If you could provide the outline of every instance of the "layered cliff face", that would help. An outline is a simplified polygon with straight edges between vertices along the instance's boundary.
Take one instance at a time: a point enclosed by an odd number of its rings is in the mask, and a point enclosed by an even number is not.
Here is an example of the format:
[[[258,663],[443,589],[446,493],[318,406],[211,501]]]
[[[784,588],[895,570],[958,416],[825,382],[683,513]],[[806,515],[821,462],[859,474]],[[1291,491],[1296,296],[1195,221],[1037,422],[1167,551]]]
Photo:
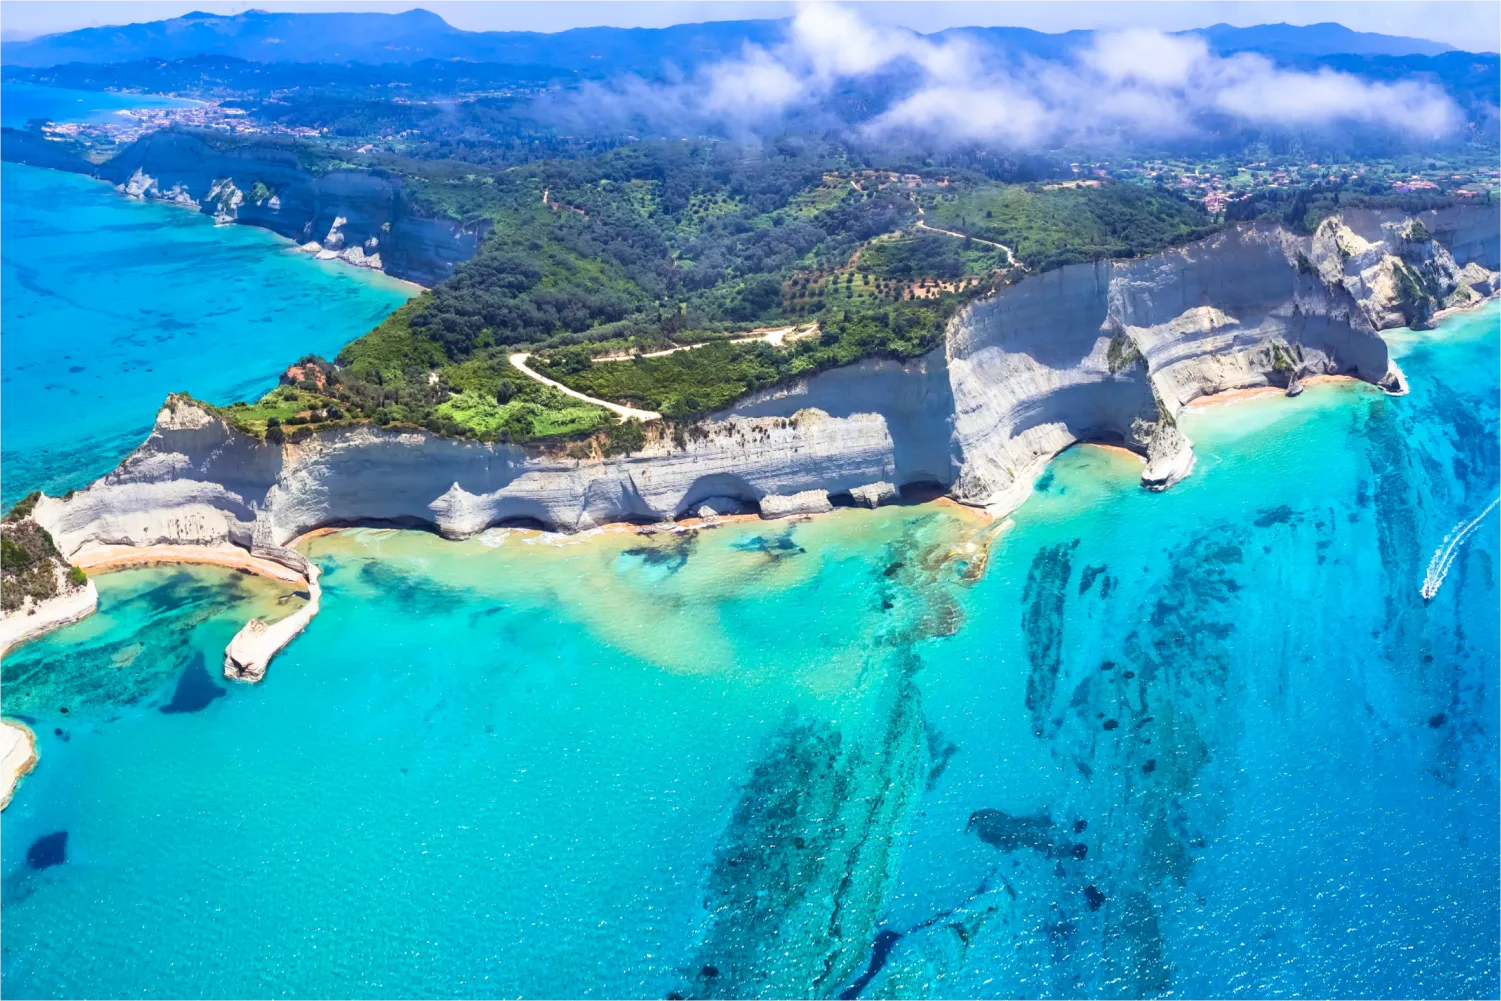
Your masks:
[[[1043,463],[1076,440],[1109,439],[1142,450],[1148,447],[1157,413],[1146,372],[1131,344],[1108,323],[1113,271],[1108,261],[1063,268],[1022,283],[958,316],[948,335],[949,368],[955,397],[954,436],[966,460],[955,492],[959,498],[997,508],[1010,508],[1024,498]]]
[[[916,483],[941,485],[959,499],[1001,514],[1023,500],[1044,463],[1080,439],[1113,441],[1145,455],[1144,485],[1161,490],[1190,472],[1194,452],[1175,424],[1180,408],[1198,396],[1251,386],[1287,386],[1305,374],[1345,374],[1400,392],[1403,380],[1377,330],[1402,322],[1404,283],[1420,273],[1433,296],[1470,299],[1462,277],[1494,284],[1494,243],[1472,238],[1464,269],[1445,246],[1424,239],[1408,217],[1331,220],[1312,236],[1296,236],[1276,227],[1243,226],[1152,257],[1071,266],[1026,280],[964,310],[951,323],[945,348],[913,362],[869,361],[763,392],[677,435],[657,424],[645,449],[620,457],[571,458],[561,450],[457,441],[366,426],[321,432],[297,443],[267,444],[242,436],[202,406],[179,397],[162,410],[151,436],[119,469],[68,500],[43,499],[34,513],[66,554],[103,544],[226,543],[268,552],[315,526],[368,521],[429,524],[456,538],[516,519],[571,531],[618,520],[649,521],[757,505],[768,515],[826,509],[832,496],[873,504],[891,500],[897,488]],[[1478,233],[1481,226],[1455,213],[1428,232]]]
[[[164,131],[149,135],[97,169],[98,176],[112,182],[127,196],[175,202],[211,215],[220,223],[238,222],[266,228],[294,240],[310,252],[326,258],[338,258],[426,285],[440,281],[475,253],[485,230],[463,226],[453,220],[426,217],[414,207],[398,179],[367,171],[341,170],[318,174],[308,171],[291,150],[261,145],[218,149],[193,133]]]
[[[448,536],[464,537],[505,521],[524,521],[572,531],[624,519],[655,521],[693,512],[710,498],[736,498],[750,502],[814,489],[838,493],[896,479],[896,449],[885,419],[864,413],[841,419],[808,409],[791,418],[731,419],[713,422],[675,442],[667,435],[628,457],[580,459],[513,445],[460,442],[418,432],[397,432],[361,427],[315,435],[301,442],[276,445],[248,439],[198,404],[177,397],[164,408],[149,439],[114,472],[69,500],[42,499],[37,510],[66,553],[110,544],[229,543],[254,550],[277,548],[301,533],[320,525],[369,521],[431,524]]]
[[[788,417],[806,409],[815,409],[838,419],[871,414],[884,421],[892,441],[893,482],[898,485],[931,484],[947,488],[956,481],[964,459],[952,433],[954,395],[944,349],[938,349],[915,361],[903,364],[887,360],[870,360],[751,395],[714,419]]]
[[[1115,440],[1148,456],[1143,484],[1160,490],[1190,472],[1191,444],[1175,429],[1178,411],[1196,397],[1252,386],[1288,386],[1303,375],[1346,374],[1401,393],[1406,387],[1378,331],[1411,322],[1407,310],[1469,302],[1459,262],[1442,243],[1422,234],[1455,234],[1475,268],[1496,268],[1495,216],[1478,207],[1412,216],[1374,213],[1327,221],[1311,236],[1297,236],[1273,225],[1233,227],[1202,241],[1145,258],[1074,265],[1030,279],[960,313],[948,335],[948,362],[955,400],[954,437],[964,462],[956,497],[1004,510],[1024,497],[1040,466],[1068,444],[1085,439]],[[1403,298],[1419,285],[1420,303]]]

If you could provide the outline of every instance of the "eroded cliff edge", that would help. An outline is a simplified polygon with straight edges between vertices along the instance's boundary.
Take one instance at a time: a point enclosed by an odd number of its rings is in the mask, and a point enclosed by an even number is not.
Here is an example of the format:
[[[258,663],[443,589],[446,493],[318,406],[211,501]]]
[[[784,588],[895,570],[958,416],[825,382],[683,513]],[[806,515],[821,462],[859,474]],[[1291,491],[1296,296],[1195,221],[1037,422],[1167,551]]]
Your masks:
[[[1163,488],[1192,469],[1192,446],[1176,429],[1176,414],[1197,396],[1255,385],[1284,385],[1309,374],[1347,374],[1401,393],[1405,384],[1378,331],[1493,292],[1496,266],[1495,214],[1480,208],[1330,220],[1310,237],[1269,226],[1242,226],[1152,257],[1071,266],[1024,281],[962,311],[950,325],[945,348],[909,364],[873,360],[762,393],[688,429],[656,428],[644,448],[630,455],[578,459],[558,449],[475,443],[365,426],[322,432],[296,443],[268,444],[238,434],[208,409],[179,397],[164,407],[148,440],[110,474],[68,499],[43,498],[34,512],[66,555],[108,544],[228,544],[272,552],[304,532],[323,525],[376,521],[431,525],[454,538],[520,518],[570,532],[617,520],[653,521],[744,504],[784,513],[817,508],[842,495],[870,502],[893,495],[888,485],[932,484],[998,515],[1020,503],[1043,464],[1076,440],[1118,441],[1148,457],[1144,484]]]
[[[211,141],[197,132],[169,129],[148,134],[111,159],[98,165],[34,139],[29,133],[6,131],[5,159],[95,176],[111,183],[126,197],[171,203],[209,215],[222,224],[239,223],[268,229],[297,242],[302,248],[325,259],[338,259],[425,285],[437,284],[475,253],[489,226],[488,221],[468,225],[423,209],[400,178],[380,170],[348,169],[318,170],[303,161],[295,148],[266,144],[236,144]]]

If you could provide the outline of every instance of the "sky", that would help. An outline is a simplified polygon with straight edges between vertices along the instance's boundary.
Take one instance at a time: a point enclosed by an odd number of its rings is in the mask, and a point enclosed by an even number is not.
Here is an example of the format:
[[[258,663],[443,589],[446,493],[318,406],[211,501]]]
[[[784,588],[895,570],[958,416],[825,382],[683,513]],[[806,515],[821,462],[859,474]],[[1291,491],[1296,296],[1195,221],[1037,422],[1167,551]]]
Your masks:
[[[1465,0],[1363,2],[1359,0],[1135,0],[927,0],[850,3],[867,22],[906,27],[925,32],[966,25],[1027,27],[1044,31],[1143,27],[1174,31],[1224,22],[1242,26],[1264,23],[1309,24],[1333,20],[1356,30],[1428,38],[1471,51],[1501,51],[1501,3]],[[439,14],[452,25],[468,30],[522,30],[550,32],[585,26],[654,27],[700,21],[790,17],[799,5],[777,0],[679,0],[503,0],[431,0],[427,2],[383,2],[379,0],[254,0],[0,0],[0,37],[12,39],[93,26],[165,19],[193,11],[232,14],[250,9],[315,11],[354,10],[395,12],[419,6]]]

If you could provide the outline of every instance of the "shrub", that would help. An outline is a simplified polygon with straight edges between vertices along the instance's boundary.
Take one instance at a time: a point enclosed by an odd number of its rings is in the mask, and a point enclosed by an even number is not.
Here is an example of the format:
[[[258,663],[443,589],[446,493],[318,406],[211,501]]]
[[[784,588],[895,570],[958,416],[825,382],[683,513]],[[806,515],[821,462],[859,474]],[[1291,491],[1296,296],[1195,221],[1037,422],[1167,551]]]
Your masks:
[[[606,431],[606,443],[603,451],[608,456],[633,453],[644,447],[646,440],[645,427],[639,419],[631,418],[625,422],[613,425]]]
[[[34,558],[8,536],[0,536],[0,569],[19,572],[31,566]]]
[[[83,586],[87,580],[87,575],[82,569],[76,566],[71,566],[68,573],[68,578],[71,583],[76,586]]]
[[[11,510],[5,517],[5,521],[16,521],[30,517],[42,495],[40,491],[34,491],[15,504]]]

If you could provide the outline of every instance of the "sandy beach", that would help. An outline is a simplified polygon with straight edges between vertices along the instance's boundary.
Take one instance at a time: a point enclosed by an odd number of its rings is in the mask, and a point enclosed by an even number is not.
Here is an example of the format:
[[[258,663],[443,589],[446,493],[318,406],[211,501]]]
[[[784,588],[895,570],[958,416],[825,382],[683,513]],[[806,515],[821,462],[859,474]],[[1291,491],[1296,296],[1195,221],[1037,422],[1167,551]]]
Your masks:
[[[306,583],[303,576],[290,568],[274,561],[253,555],[239,548],[198,545],[164,545],[140,547],[117,545],[84,550],[74,555],[71,562],[87,572],[104,572],[135,566],[180,563],[211,565],[245,571],[286,583],[301,585]]]
[[[1185,409],[1195,409],[1207,407],[1227,405],[1261,397],[1275,395],[1286,396],[1286,388],[1274,386],[1256,386],[1199,397],[1185,405]],[[1352,376],[1340,375],[1312,375],[1299,380],[1305,388],[1322,384],[1337,383],[1350,383],[1362,381]]]
[[[1146,465],[1147,459],[1138,452],[1121,445],[1099,442],[1081,442],[1080,444],[1101,449],[1134,459],[1142,465]]]

